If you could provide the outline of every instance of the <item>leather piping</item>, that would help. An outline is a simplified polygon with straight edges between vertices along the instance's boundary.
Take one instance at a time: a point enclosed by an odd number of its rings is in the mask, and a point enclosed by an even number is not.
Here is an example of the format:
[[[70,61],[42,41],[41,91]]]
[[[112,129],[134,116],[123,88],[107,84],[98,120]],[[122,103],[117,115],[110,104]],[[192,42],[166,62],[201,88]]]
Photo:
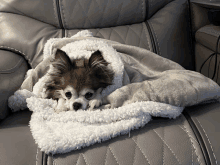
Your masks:
[[[29,61],[30,60],[26,59],[26,55],[20,51],[16,49],[8,47],[0,46],[0,50],[11,52],[15,54],[17,54],[25,58],[27,62],[25,63],[28,65],[28,69],[31,69],[32,68],[30,64],[29,65]],[[14,72],[9,72],[12,73]]]
[[[48,159],[48,155],[43,152],[42,159],[42,165],[48,165],[47,161]]]
[[[156,46],[155,45],[155,41],[150,27],[148,21],[145,21],[146,26],[148,30],[150,38],[152,45],[153,52],[157,54]]]
[[[59,0],[56,0],[56,4],[58,17],[59,24],[62,30],[62,36],[63,38],[65,34],[64,33],[64,28],[61,16],[61,10]]]
[[[62,37],[66,36],[65,35],[65,31],[62,20],[61,16],[61,12],[60,9],[61,11],[59,0],[56,0],[56,4],[58,17],[59,24],[61,28],[62,32]],[[48,162],[48,155],[44,152],[42,150],[42,163],[41,161],[42,165],[48,165],[47,160]]]
[[[195,46],[193,41],[195,41],[195,37],[193,36],[192,27],[193,27],[192,24],[192,18],[191,11],[192,13],[191,9],[191,5],[190,0],[187,0],[188,4],[189,18],[189,25],[190,29],[189,27],[190,35],[190,39],[191,45],[190,43],[191,54],[192,54],[194,58],[191,59],[194,61],[192,61],[194,65],[193,66],[193,70],[195,71],[196,70],[196,66],[195,53]]]
[[[205,144],[202,137],[197,128],[195,124],[188,113],[185,111],[184,110],[182,114],[184,115],[192,129],[199,144],[202,152],[203,154],[204,159],[207,165],[211,165],[210,156],[209,158],[208,152],[206,148]]]

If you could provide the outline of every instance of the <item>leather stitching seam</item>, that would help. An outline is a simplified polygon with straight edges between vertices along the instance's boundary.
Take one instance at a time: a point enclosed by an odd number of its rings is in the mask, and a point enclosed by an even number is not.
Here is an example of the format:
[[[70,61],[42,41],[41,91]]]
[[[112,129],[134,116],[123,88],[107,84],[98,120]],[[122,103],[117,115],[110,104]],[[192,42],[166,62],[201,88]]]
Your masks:
[[[213,34],[216,38],[217,37],[220,35],[220,33],[217,32],[212,29],[207,28],[203,28],[198,31],[199,32],[200,32],[211,35],[212,36]],[[215,36],[215,34],[216,34],[216,35]]]
[[[209,143],[214,157],[216,164],[217,165],[218,165],[215,154],[214,153],[211,143],[204,129],[198,119],[195,117],[199,124],[203,130],[207,138]]]
[[[0,70],[0,72],[5,72],[13,70],[15,68],[21,64],[23,59],[20,59],[16,64],[16,65],[9,69],[4,70]]]
[[[0,48],[6,48],[12,50],[14,50],[20,53],[25,56],[26,56],[24,53],[14,48],[13,48],[6,46],[0,46]]]
[[[199,42],[196,43],[196,44],[201,47],[205,47],[207,49],[211,50],[213,53],[214,51],[210,49],[210,48],[203,44]],[[219,55],[219,52],[218,53]]]
[[[126,45],[126,42],[129,30],[130,29],[129,26],[125,26],[128,27],[127,34],[126,32],[125,40],[124,41]]]
[[[185,133],[186,131],[186,133],[188,136],[191,143],[192,155],[192,165],[194,164],[193,159],[193,150],[194,148],[194,153],[195,153],[197,157],[197,161],[198,161],[200,165],[201,163],[201,161],[200,161],[198,153],[196,152],[196,148],[194,144],[193,145],[193,140],[198,143],[190,134],[187,130],[187,129],[183,123],[183,127],[185,128],[183,128],[179,125],[178,125]]]
[[[135,145],[135,151],[134,155],[133,164],[134,165],[136,156],[137,154],[136,155],[137,145]],[[133,140],[133,139],[132,138],[132,140]]]
[[[113,30],[116,34],[117,32],[117,34],[124,42],[125,44],[125,41],[119,34],[116,30],[112,28],[112,32]]]
[[[213,36],[212,33],[206,33],[207,31],[203,31],[201,30],[201,31],[198,31],[199,33],[203,33],[207,35]],[[204,43],[200,43],[200,42],[198,42],[198,40],[197,40],[197,44],[199,44],[205,47],[210,50],[213,51],[213,50],[206,46]],[[219,35],[220,35],[220,33],[218,34],[218,36],[216,36],[214,35],[216,37],[218,38]],[[220,44],[217,46],[220,47]],[[217,43],[217,41],[216,42],[215,47]],[[211,31],[208,31],[211,32]],[[214,50],[214,51],[216,51]],[[214,31],[213,31],[214,32]],[[217,33],[216,33],[217,34]],[[217,40],[217,39],[216,39]],[[219,52],[218,53],[219,53]]]
[[[47,158],[47,165],[49,165],[49,155]]]
[[[36,159],[36,165],[37,165],[38,157],[38,149],[37,147]]]
[[[191,139],[199,145],[199,144],[195,138],[194,138],[190,135],[189,135]],[[182,128],[180,125],[179,127],[185,131],[185,132],[189,134],[187,130],[185,130],[183,129],[187,127]]]
[[[6,46],[0,46],[0,48],[3,48],[11,50],[16,52],[16,51],[23,55],[25,58],[26,59],[27,59],[29,63],[30,59],[27,57],[29,56],[24,55],[26,54],[22,52],[14,48],[13,48]]]
[[[109,39],[110,39],[113,31],[112,27],[110,27],[111,31],[110,32]]]
[[[63,22],[62,20],[64,28],[64,29],[67,28],[66,21],[65,20],[64,7],[62,4],[62,0],[60,0],[60,8],[63,15]],[[62,17],[61,16],[61,18],[62,18]]]
[[[165,160],[164,162],[164,155],[165,157],[164,153],[165,147],[165,143],[163,143],[162,153],[163,157],[162,160],[162,164],[164,165]],[[163,130],[163,137],[165,140],[165,133],[164,128],[162,128]]]
[[[56,13],[55,4],[55,0],[53,0],[53,5],[54,11],[54,15],[56,22],[58,19],[56,17]],[[59,26],[59,23],[57,21],[57,26]]]
[[[159,50],[158,54],[159,53],[160,56],[161,54],[160,48],[157,36],[156,32],[155,34],[153,23],[152,25],[150,21],[148,21],[149,25],[150,23],[152,27],[152,32],[154,33],[156,37],[157,43]]]
[[[100,31],[100,29],[96,29],[97,31],[96,35],[100,34],[102,38],[103,37],[104,39],[104,37]]]
[[[139,37],[139,42],[138,47],[140,47],[141,37],[141,35],[138,36],[138,34],[134,31],[136,30],[134,30],[130,27],[128,28],[132,30],[134,34]],[[142,29],[143,31],[143,27],[142,25]]]
[[[83,159],[84,158],[86,165],[88,164],[85,157],[83,153],[82,154]]]
[[[165,139],[162,139],[160,135],[153,129],[153,130],[159,137],[170,150],[176,159],[179,163],[180,164],[181,164],[179,160],[176,156],[174,152],[173,151],[164,140]]]
[[[108,146],[110,150],[110,151],[113,155],[117,163],[120,165],[115,156],[110,147],[111,146]]]
[[[142,23],[142,24],[144,31],[145,35],[147,39],[148,46],[150,51],[152,51],[152,46],[150,46],[149,36],[148,38],[146,27],[144,23]]]
[[[149,165],[150,163],[147,157],[139,146],[136,141],[132,138],[131,138],[135,143],[140,150],[141,152],[144,156],[148,163]]]
[[[107,161],[107,153],[108,149],[106,147],[106,152],[105,161],[105,165],[106,165]]]
[[[52,164],[55,165],[56,165],[56,164],[54,160],[53,153],[52,156]]]
[[[79,158],[81,154],[82,153],[80,153],[77,160],[76,165],[78,164]]]

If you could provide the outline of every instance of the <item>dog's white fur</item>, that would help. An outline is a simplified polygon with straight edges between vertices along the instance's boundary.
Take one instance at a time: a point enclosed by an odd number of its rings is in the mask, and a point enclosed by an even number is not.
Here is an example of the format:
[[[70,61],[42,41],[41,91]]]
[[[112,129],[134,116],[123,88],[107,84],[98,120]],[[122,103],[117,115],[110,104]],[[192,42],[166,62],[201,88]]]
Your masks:
[[[95,93],[93,90],[85,88],[80,92],[79,97],[77,94],[74,88],[70,86],[67,86],[65,90],[60,90],[59,92],[62,96],[63,97],[59,98],[57,106],[55,109],[55,112],[59,113],[59,112],[71,110],[72,111],[74,111],[73,106],[74,103],[77,102],[82,104],[82,108],[81,109],[85,110],[87,107],[90,111],[95,109],[102,105],[102,98],[101,94],[102,88],[99,88]],[[88,92],[90,92],[94,93],[94,95],[90,101],[86,99],[85,100],[84,94]],[[71,91],[72,95],[71,99],[64,99],[66,98],[65,93],[67,91]]]

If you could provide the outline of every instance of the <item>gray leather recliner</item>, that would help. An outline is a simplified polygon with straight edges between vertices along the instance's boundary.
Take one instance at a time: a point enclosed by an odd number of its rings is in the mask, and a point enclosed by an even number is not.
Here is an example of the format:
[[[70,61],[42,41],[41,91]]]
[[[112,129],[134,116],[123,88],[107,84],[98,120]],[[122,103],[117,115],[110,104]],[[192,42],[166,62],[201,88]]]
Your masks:
[[[92,32],[94,36],[111,40],[130,45],[136,46],[147,49],[158,54],[163,57],[170,59],[182,65],[185,69],[198,71],[197,64],[202,62],[195,62],[195,52],[197,57],[199,50],[195,51],[194,45],[196,41],[196,32],[203,26],[210,24],[208,17],[202,17],[198,14],[208,10],[195,3],[184,0],[85,0],[7,0],[1,0],[0,3],[0,165],[50,165],[54,164],[59,165],[112,165],[116,164],[125,165],[139,165],[182,164],[186,165],[193,164],[220,164],[220,103],[212,103],[190,107],[186,107],[182,115],[175,120],[160,118],[155,118],[143,128],[137,130],[131,131],[130,135],[123,135],[104,142],[87,147],[83,149],[64,154],[48,155],[40,151],[33,139],[28,125],[32,112],[27,109],[22,111],[12,113],[7,105],[7,100],[20,86],[28,69],[36,67],[43,59],[43,47],[47,40],[51,38],[56,38],[69,37],[75,34],[82,29],[88,29]]]

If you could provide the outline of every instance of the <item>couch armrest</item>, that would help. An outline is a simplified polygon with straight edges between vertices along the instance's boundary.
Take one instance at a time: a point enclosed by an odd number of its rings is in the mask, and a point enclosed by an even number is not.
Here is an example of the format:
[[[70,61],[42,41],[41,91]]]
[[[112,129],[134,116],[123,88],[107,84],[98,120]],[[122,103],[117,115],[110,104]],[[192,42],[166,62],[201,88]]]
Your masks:
[[[201,105],[194,106],[190,107],[186,107],[183,113],[184,115],[187,119],[193,130],[198,142],[199,142],[202,151],[204,156],[204,158],[207,164],[219,164],[220,162],[220,149],[219,151],[220,145],[220,140],[219,142],[220,136],[220,121],[219,123],[220,115],[220,103],[216,102],[218,103],[212,103]]]
[[[28,69],[28,67],[27,63],[23,57],[17,54],[10,52],[11,51],[0,50],[0,96],[0,121],[6,117],[9,113],[8,103],[8,99],[21,85],[24,79],[24,77]]]

